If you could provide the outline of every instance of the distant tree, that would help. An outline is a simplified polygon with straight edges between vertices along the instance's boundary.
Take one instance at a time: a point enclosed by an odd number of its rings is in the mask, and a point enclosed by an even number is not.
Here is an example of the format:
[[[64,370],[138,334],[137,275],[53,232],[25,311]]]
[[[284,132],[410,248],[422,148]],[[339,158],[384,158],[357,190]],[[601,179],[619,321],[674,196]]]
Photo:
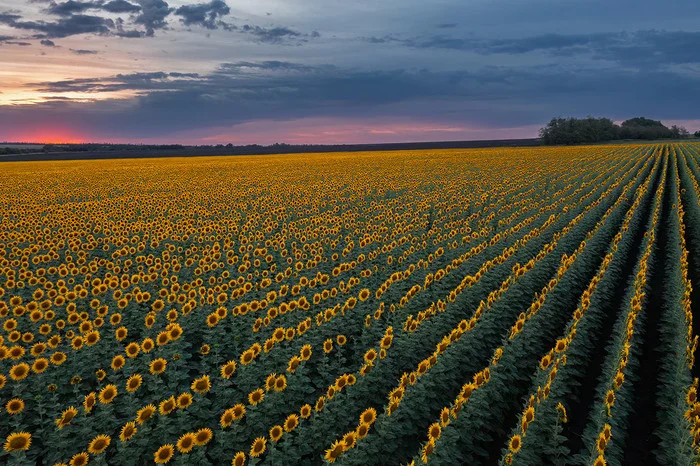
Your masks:
[[[699,130],[695,132],[694,135],[696,138],[700,138],[700,130]]]
[[[625,121],[621,124],[620,133],[620,139],[643,139],[647,140],[668,138],[677,137],[679,133],[675,133],[661,122],[656,120],[652,120],[644,117],[637,117]]]
[[[670,129],[672,133],[674,138],[683,138],[687,137],[689,133],[687,129],[684,127],[676,125],[672,125]]]
[[[540,130],[540,136],[544,144],[565,144],[590,143],[613,140],[618,137],[619,129],[609,118],[597,118],[589,117],[584,119],[566,118],[553,118],[548,125]]]

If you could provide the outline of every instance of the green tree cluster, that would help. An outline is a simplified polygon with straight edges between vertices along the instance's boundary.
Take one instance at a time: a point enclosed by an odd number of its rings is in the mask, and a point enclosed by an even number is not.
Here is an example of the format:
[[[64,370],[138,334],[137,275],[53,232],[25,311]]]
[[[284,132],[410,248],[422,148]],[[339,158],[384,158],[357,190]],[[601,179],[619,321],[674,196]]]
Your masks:
[[[583,119],[571,118],[554,118],[544,127],[540,129],[540,136],[544,144],[549,145],[592,143],[607,141],[630,139],[650,140],[676,138],[683,138],[689,135],[688,129],[674,125],[670,129],[661,122],[643,117],[628,119],[618,126],[610,118],[598,118],[588,117]]]

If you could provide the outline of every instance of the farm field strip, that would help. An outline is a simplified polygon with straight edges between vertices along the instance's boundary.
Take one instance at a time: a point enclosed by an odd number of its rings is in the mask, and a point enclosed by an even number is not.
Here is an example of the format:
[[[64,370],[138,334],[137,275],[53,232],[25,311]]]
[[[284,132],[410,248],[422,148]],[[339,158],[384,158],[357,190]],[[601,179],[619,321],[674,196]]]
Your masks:
[[[0,461],[9,464],[307,464],[521,464],[617,464],[651,456],[660,463],[700,461],[700,408],[695,358],[698,278],[700,274],[700,144],[675,143],[625,145],[287,155],[283,156],[5,163],[0,191],[0,435],[4,440]],[[637,406],[644,411],[645,426],[629,424]],[[640,445],[629,438],[649,437]]]

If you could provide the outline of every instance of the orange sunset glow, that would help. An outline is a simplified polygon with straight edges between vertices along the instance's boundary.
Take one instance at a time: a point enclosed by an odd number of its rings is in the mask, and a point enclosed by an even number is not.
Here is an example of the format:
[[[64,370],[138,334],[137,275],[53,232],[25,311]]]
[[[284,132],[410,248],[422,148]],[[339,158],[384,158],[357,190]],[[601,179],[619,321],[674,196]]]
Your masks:
[[[43,128],[38,128],[19,133],[17,137],[11,142],[26,142],[46,144],[77,144],[86,142],[90,139],[71,128],[53,127],[47,127]]]

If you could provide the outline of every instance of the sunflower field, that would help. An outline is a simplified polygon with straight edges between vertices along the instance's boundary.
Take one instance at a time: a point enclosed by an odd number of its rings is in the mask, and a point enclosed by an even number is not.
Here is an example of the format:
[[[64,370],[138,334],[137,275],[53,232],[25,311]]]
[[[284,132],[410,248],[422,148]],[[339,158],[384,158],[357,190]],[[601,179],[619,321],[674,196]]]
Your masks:
[[[345,465],[700,465],[700,410],[694,317],[700,310],[700,143],[686,143],[313,154],[245,157],[181,158],[1,163],[0,172],[0,464],[17,465],[310,465],[330,463]]]

